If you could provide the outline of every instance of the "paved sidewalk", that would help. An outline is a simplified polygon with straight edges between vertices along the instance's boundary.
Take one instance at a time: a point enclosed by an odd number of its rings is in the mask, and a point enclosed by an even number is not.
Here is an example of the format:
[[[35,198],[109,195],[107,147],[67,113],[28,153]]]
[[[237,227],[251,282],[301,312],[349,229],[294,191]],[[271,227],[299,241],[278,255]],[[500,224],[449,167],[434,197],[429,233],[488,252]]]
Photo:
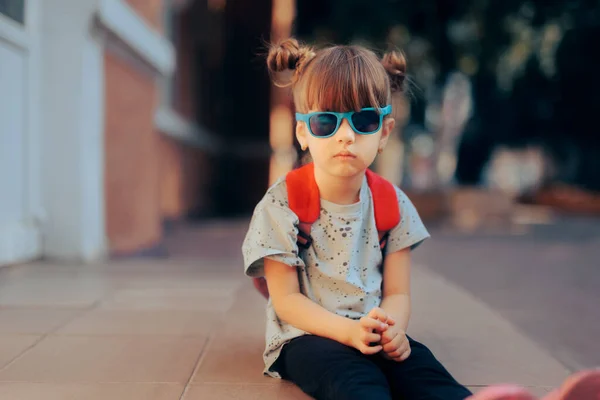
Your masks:
[[[264,301],[253,289],[249,280],[243,276],[239,248],[243,223],[219,223],[200,229],[176,231],[170,240],[169,249],[176,256],[168,259],[118,261],[90,266],[37,263],[0,269],[0,400],[73,400],[126,399],[137,400],[262,399],[308,399],[292,385],[261,376],[264,323]],[[563,380],[569,373],[562,365],[494,312],[463,291],[424,267],[415,264],[413,278],[414,312],[409,334],[428,345],[458,379],[474,389],[496,382],[517,382],[531,387],[534,392],[543,394]]]

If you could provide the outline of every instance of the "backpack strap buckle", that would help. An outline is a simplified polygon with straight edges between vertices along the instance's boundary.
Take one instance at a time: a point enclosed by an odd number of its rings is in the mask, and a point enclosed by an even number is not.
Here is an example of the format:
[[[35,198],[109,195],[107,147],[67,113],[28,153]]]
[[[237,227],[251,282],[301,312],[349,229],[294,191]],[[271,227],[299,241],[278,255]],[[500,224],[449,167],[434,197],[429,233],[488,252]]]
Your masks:
[[[313,240],[310,234],[311,228],[311,223],[300,222],[298,226],[297,243],[299,248],[308,249],[312,244]]]
[[[379,241],[380,248],[382,252],[384,251],[387,244],[390,232],[391,231],[378,231]]]

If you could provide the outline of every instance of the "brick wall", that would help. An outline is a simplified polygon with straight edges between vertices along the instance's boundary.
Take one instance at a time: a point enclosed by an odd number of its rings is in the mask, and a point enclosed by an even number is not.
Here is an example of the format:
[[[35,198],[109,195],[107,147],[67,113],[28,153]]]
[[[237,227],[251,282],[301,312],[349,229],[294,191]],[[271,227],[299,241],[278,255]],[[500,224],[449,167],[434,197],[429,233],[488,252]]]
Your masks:
[[[160,207],[162,219],[170,221],[179,220],[189,215],[206,215],[212,208],[209,195],[211,191],[211,165],[213,161],[209,155],[200,149],[187,146],[161,133],[159,137],[159,150],[161,158],[160,171]]]
[[[163,0],[126,0],[127,3],[143,18],[148,22],[151,26],[160,31],[162,29],[163,15]]]
[[[106,76],[105,103],[105,152],[106,156],[105,173],[105,181],[107,232],[111,253],[125,253],[134,252],[154,245],[161,239],[161,230],[159,190],[159,164],[157,136],[154,127],[154,117],[158,96],[157,89],[152,75],[139,70],[130,62],[117,55],[107,51],[105,55],[105,70]]]
[[[213,161],[205,151],[188,146],[169,137],[159,132],[160,139],[159,143],[161,159],[161,179],[160,192],[162,217],[167,220],[175,220],[180,219],[190,214],[197,215],[210,213],[211,207],[211,179],[210,168]],[[197,108],[196,95],[196,75],[198,71],[198,64],[194,62],[193,56],[195,52],[194,47],[193,27],[194,17],[190,13],[179,14],[176,26],[178,39],[176,56],[177,61],[174,79],[174,89],[175,95],[173,109],[183,117],[194,123]]]
[[[150,70],[125,49],[121,47],[117,52],[109,46],[105,52],[105,183],[106,227],[111,254],[132,254],[157,245],[162,239],[162,228],[160,186],[161,150],[159,138],[154,125],[154,116],[158,105],[159,95],[156,78]],[[157,31],[162,30],[163,12],[163,0],[127,0],[128,4]]]
[[[164,219],[171,220],[179,219],[185,213],[185,207],[183,199],[184,186],[183,177],[183,166],[182,159],[184,150],[181,145],[174,140],[158,132],[160,157],[160,207],[161,215]]]
[[[160,244],[164,234],[162,222],[166,220],[178,220],[190,214],[205,214],[210,208],[210,176],[211,157],[204,152],[173,139],[158,131],[154,123],[154,116],[160,104],[160,94],[156,75],[124,46],[112,45],[105,50],[105,119],[105,152],[106,156],[105,179],[106,228],[111,254],[132,255]],[[173,108],[183,116],[193,121],[195,113],[193,50],[194,44],[188,33],[191,28],[189,17],[183,16],[180,26],[180,43],[177,49],[176,96]],[[155,29],[162,30],[163,0],[127,0],[130,6]]]

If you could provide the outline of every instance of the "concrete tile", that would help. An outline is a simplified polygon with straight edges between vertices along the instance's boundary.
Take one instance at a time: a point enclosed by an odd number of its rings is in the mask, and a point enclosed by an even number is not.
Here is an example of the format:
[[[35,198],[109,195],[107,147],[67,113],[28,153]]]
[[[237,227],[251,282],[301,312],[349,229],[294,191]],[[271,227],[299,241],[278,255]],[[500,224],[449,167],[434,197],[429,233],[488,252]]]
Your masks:
[[[597,317],[600,300],[600,267],[598,269],[600,228],[599,219],[561,216],[552,224],[532,225],[533,230],[530,234],[521,236],[501,235],[495,236],[478,233],[474,235],[458,235],[454,232],[439,232],[436,228],[432,233],[433,239],[424,249],[415,252],[415,261],[428,267],[473,294],[498,312],[571,370],[600,366],[600,351],[589,351],[597,346],[597,339],[600,335],[600,321]]]
[[[205,344],[204,338],[154,336],[150,337],[133,336],[127,337],[79,337],[51,336],[44,339],[32,349],[8,367],[0,372],[0,381],[73,383],[78,382],[164,382],[183,383],[187,381]]]
[[[0,269],[0,275],[2,283],[8,282],[13,283],[31,278],[39,279],[40,278],[54,278],[59,276],[64,277],[80,277],[87,275],[95,270],[96,266],[92,264],[86,264],[74,263],[70,264],[60,263],[60,264],[47,261],[37,261],[26,264],[20,264],[6,267]]]
[[[188,293],[191,291],[218,291],[223,295],[232,294],[236,292],[243,283],[247,283],[248,279],[243,277],[240,273],[232,274],[228,274],[220,271],[216,272],[206,271],[197,267],[195,271],[178,271],[166,270],[153,273],[141,272],[135,272],[126,274],[121,271],[116,271],[111,274],[111,279],[121,280],[121,284],[120,288],[176,290],[184,291]]]
[[[235,291],[228,290],[220,287],[187,287],[167,287],[129,288],[120,290],[100,304],[98,307],[108,309],[139,310],[188,310],[203,311],[223,313],[230,309],[233,303],[235,296]]]
[[[37,308],[0,308],[0,334],[45,334],[50,332],[61,326],[82,311],[78,309],[59,309]]]
[[[46,307],[50,308],[69,307],[79,308],[90,306],[104,297],[114,289],[113,285],[106,280],[92,276],[65,276],[61,275],[53,276],[45,276],[41,274],[28,276],[24,278],[14,277],[2,281],[0,285],[0,306],[9,307]]]
[[[189,276],[204,277],[208,279],[215,278],[239,279],[243,278],[242,268],[240,263],[233,263],[229,257],[224,257],[222,253],[220,257],[208,259],[201,257],[196,257],[188,259],[175,258],[158,260],[138,259],[123,262],[116,260],[106,264],[96,267],[95,271],[100,272],[108,276],[125,278],[135,276],[142,279],[147,278],[153,279],[163,277],[173,276],[178,277]]]
[[[195,385],[191,386],[186,394],[183,398],[185,400],[203,400],[207,399],[224,400],[271,400],[288,399],[280,396],[280,389],[278,385],[261,385],[244,383],[242,384],[209,384]]]
[[[552,388],[538,387],[525,387],[529,392],[538,397],[542,397],[546,395],[551,392]],[[476,393],[484,389],[486,387],[484,386],[467,386],[469,390],[470,390],[474,393]]]
[[[232,383],[276,384],[278,380],[263,376],[264,363],[262,358],[262,354],[264,350],[264,340],[258,340],[254,338],[246,341],[246,336],[238,333],[239,335],[237,340],[225,337],[216,336],[208,346],[204,355],[201,363],[192,381],[194,384],[207,383]]]
[[[525,336],[509,323],[476,299],[465,292],[434,274],[417,267],[414,274],[413,287],[413,315],[409,329],[409,335],[428,346],[438,358],[461,383],[468,385],[486,385],[502,382],[511,382],[531,386],[547,387],[559,384],[570,373],[563,365]]]
[[[266,301],[256,293],[249,281],[246,286],[238,292],[234,303],[229,311],[225,315],[221,331],[212,339],[207,348],[199,368],[193,379],[193,383],[238,383],[273,384],[279,381],[263,376],[264,363],[262,356],[265,346],[265,309]]]
[[[179,397],[205,343],[206,326],[199,316],[223,315],[220,321],[210,323],[216,330],[186,395],[185,399],[310,399],[294,385],[263,376],[265,300],[255,292],[249,279],[243,276],[238,243],[231,248],[233,256],[217,247],[217,243],[232,243],[226,238],[204,229],[198,240],[186,234],[180,237],[189,243],[178,243],[190,249],[189,258],[119,261],[89,266],[68,266],[43,263],[0,269],[0,367],[37,341],[39,336],[2,335],[2,330],[15,333],[45,331],[61,324],[59,314],[2,313],[2,305],[61,308],[79,308],[97,304],[98,308],[69,323],[55,335],[47,337],[0,373],[0,398],[19,399],[39,398],[60,399],[100,398],[166,400]],[[477,299],[419,265],[415,265],[413,276],[413,316],[408,334],[427,345],[459,380],[477,390],[483,385],[508,382],[526,384],[536,395],[542,395],[561,382],[568,372],[555,358],[555,350],[550,355]],[[490,260],[487,251],[480,251],[480,258],[469,264],[472,271],[488,260],[497,272],[491,277],[504,285],[513,285],[511,276]],[[217,239],[208,255],[197,243],[207,244],[211,234]],[[510,256],[508,262],[523,262],[520,257]],[[449,264],[450,275],[457,266]]]
[[[184,385],[178,384],[155,384],[121,383],[77,384],[35,383],[0,382],[0,398],[14,400],[37,400],[41,399],[48,400],[104,400],[109,399],[144,400],[179,400]]]
[[[26,335],[0,335],[0,369],[2,368],[13,359],[35,343],[42,336]]]
[[[264,342],[265,329],[266,323],[266,310],[267,302],[254,288],[249,279],[236,295],[234,303],[226,314],[225,323],[225,333],[230,332],[236,332],[243,331],[246,337],[260,337],[262,342]]]
[[[113,310],[95,309],[76,319],[57,331],[56,335],[136,335],[140,336],[153,335],[184,335],[207,336],[212,331],[219,328],[220,320],[223,316],[216,313],[189,311],[173,310]]]

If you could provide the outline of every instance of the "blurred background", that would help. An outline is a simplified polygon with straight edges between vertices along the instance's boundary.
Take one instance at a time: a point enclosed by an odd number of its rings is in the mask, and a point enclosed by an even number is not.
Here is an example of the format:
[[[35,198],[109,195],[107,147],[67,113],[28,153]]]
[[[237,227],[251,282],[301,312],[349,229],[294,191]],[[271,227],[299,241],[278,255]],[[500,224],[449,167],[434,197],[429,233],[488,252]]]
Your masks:
[[[217,239],[210,248],[194,241],[194,228],[240,226],[239,233],[270,183],[297,164],[301,156],[293,135],[292,105],[288,91],[272,87],[265,66],[265,43],[293,36],[313,44],[357,43],[381,52],[398,47],[407,54],[411,93],[394,99],[397,127],[390,144],[373,168],[406,190],[435,236],[428,248],[416,253],[416,258],[497,308],[507,318],[557,352],[562,362],[574,368],[600,363],[598,308],[600,304],[600,136],[597,131],[600,108],[599,57],[600,1],[450,0],[251,0],[0,0],[0,266],[40,259],[91,261],[108,257],[169,256],[177,252],[224,254]]]

